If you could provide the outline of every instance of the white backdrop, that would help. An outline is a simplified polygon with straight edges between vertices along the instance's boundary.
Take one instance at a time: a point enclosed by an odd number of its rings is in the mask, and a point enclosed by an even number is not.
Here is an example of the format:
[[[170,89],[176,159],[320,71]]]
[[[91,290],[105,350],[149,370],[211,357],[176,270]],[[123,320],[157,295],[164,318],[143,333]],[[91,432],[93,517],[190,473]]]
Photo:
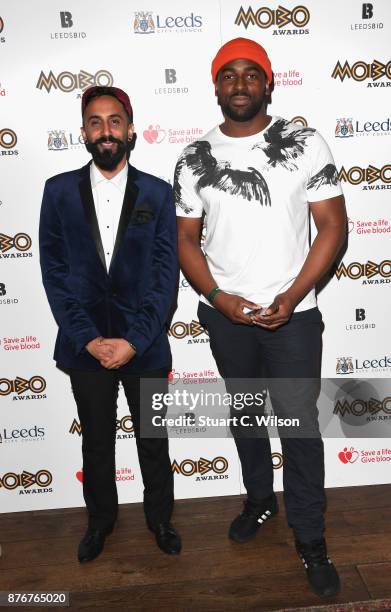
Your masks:
[[[113,84],[127,90],[133,103],[138,140],[131,159],[135,166],[172,182],[175,163],[183,147],[221,121],[210,76],[210,63],[220,45],[237,36],[249,36],[266,47],[272,62],[276,84],[269,112],[316,127],[330,144],[342,182],[349,216],[349,244],[344,256],[318,300],[325,320],[323,376],[338,379],[333,397],[323,410],[342,409],[350,421],[349,438],[325,438],[327,486],[387,483],[391,456],[391,444],[384,433],[391,417],[389,299],[391,277],[390,244],[391,223],[390,200],[391,188],[389,95],[391,90],[391,64],[388,56],[391,10],[389,0],[377,0],[372,3],[309,0],[300,7],[292,1],[243,4],[236,0],[143,0],[139,2],[120,0],[109,5],[101,0],[75,1],[3,0],[0,11],[0,319],[0,503],[2,512],[83,505],[81,485],[81,433],[68,381],[51,360],[56,330],[41,284],[37,236],[39,210],[44,182],[49,176],[84,165],[89,159],[80,137],[80,96],[89,84]],[[235,446],[231,439],[174,439],[170,441],[177,498],[232,494],[243,492]],[[218,373],[208,345],[208,337],[196,320],[197,296],[181,276],[178,307],[170,333],[174,367],[173,381],[195,375],[212,378]],[[117,478],[121,502],[141,501],[142,485],[130,417],[121,396],[118,413]],[[282,490],[282,464],[278,441],[273,439],[276,490]],[[357,425],[370,420],[379,435],[365,438],[353,436]],[[372,380],[355,386],[352,392],[345,384],[353,376]],[[273,265],[273,255],[265,265]]]

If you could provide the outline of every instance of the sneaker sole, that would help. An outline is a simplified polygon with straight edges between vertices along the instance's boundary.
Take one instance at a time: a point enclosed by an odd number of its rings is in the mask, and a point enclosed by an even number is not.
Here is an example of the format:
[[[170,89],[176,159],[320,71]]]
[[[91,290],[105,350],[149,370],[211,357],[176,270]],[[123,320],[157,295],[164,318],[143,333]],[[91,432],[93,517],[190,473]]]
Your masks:
[[[324,598],[328,598],[337,596],[340,593],[341,589],[341,585],[339,580],[338,583],[335,587],[336,588],[331,588],[322,592],[313,587],[309,581],[308,579],[309,588],[310,586],[311,591],[319,597]]]

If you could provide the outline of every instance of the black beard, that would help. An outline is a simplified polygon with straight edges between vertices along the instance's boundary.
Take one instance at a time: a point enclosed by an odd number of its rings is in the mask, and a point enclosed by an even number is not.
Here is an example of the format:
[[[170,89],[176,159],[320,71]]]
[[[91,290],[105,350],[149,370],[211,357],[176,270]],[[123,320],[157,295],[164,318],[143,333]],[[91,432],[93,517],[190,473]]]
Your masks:
[[[111,136],[106,137],[102,137],[98,139],[93,143],[87,143],[85,144],[87,151],[91,154],[96,166],[104,170],[111,171],[115,169],[121,161],[126,153],[128,156],[128,143]],[[115,153],[109,150],[99,151],[98,145],[105,142],[112,142],[117,144],[117,149]]]
[[[254,99],[248,107],[244,108],[233,108],[229,105],[229,101],[227,102],[223,101],[219,96],[218,98],[218,102],[224,115],[225,115],[230,119],[239,122],[245,122],[249,121],[255,117],[259,112],[262,108],[265,102],[265,97],[263,96],[260,98]]]

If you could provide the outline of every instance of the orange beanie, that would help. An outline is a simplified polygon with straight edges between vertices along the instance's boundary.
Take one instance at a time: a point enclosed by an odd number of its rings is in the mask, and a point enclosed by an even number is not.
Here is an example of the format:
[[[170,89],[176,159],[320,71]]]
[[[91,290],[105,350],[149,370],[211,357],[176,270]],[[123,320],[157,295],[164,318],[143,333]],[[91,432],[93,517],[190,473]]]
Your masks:
[[[223,66],[231,61],[238,59],[246,59],[254,61],[257,64],[263,69],[270,85],[272,78],[272,69],[270,60],[264,48],[253,40],[242,38],[236,38],[224,44],[217,53],[212,63],[211,70],[213,82],[216,82],[218,72]]]

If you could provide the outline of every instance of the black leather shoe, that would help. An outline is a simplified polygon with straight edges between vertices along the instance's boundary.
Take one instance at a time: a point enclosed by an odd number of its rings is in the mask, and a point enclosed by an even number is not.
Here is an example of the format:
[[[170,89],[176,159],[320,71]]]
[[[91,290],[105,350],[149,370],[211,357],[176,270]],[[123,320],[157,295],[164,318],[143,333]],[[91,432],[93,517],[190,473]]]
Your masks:
[[[259,502],[255,503],[248,499],[244,502],[244,510],[232,521],[229,531],[229,537],[239,543],[245,543],[254,537],[261,526],[268,520],[278,513],[278,507],[277,500],[274,494],[269,497]]]
[[[340,582],[337,570],[327,555],[326,543],[324,539],[320,539],[307,543],[295,542],[297,551],[305,567],[309,584],[313,592],[321,597],[331,597],[337,595],[340,590]]]
[[[89,527],[86,532],[79,545],[78,552],[78,559],[81,564],[95,559],[103,551],[106,536],[110,534],[112,530],[112,528],[104,530],[91,528]]]
[[[179,535],[173,526],[169,523],[162,523],[151,529],[155,535],[157,545],[164,553],[172,555],[176,555],[180,553],[181,549],[181,539]]]

